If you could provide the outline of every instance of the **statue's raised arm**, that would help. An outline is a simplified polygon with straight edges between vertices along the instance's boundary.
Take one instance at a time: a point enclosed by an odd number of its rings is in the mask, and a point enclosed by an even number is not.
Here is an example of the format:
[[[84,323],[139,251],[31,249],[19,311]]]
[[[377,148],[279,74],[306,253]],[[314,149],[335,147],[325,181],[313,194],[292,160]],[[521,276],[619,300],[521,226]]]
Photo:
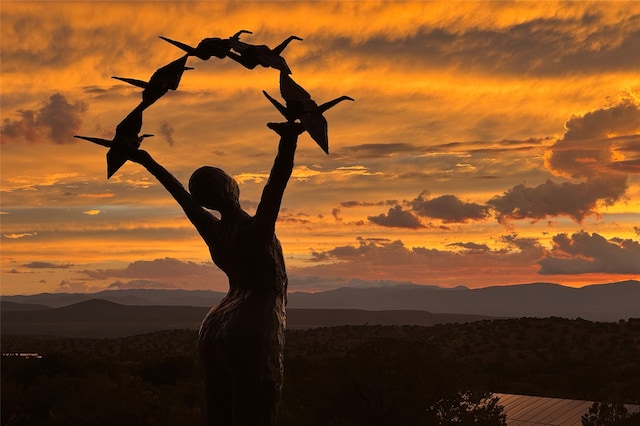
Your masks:
[[[263,231],[265,236],[269,236],[275,232],[275,226],[284,192],[289,179],[293,171],[294,159],[298,136],[305,130],[301,124],[292,122],[288,123],[269,123],[268,127],[281,136],[277,154],[268,180],[263,190],[262,196],[255,215],[256,222]]]
[[[131,150],[128,154],[129,160],[138,163],[144,167],[159,181],[178,203],[203,239],[207,240],[215,230],[217,225],[218,219],[200,205],[174,176],[166,169],[152,158],[150,154],[143,150]]]

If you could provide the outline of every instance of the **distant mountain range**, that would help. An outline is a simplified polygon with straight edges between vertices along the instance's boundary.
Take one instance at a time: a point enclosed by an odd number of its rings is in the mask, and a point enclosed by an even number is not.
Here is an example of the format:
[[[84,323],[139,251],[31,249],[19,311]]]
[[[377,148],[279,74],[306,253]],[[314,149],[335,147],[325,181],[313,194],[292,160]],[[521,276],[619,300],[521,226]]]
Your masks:
[[[640,316],[640,280],[629,280],[607,284],[597,284],[576,288],[548,283],[537,283],[470,289],[463,287],[452,289],[430,286],[410,285],[370,288],[343,288],[318,293],[290,292],[288,298],[288,309],[334,309],[377,311],[399,310],[424,311],[434,314],[458,314],[497,317],[550,317],[581,318],[593,321],[614,321]],[[212,307],[223,297],[225,293],[202,290],[173,290],[134,289],[130,290],[107,290],[91,294],[77,293],[45,293],[34,295],[2,296],[2,311],[59,308],[95,299],[113,302],[122,305],[152,306]],[[4,303],[11,302],[19,306]]]
[[[548,317],[581,318],[593,321],[612,321],[640,317],[640,281],[631,280],[609,284],[603,284],[574,288],[548,283],[539,283],[471,289],[463,287],[448,289],[432,286],[407,285],[373,288],[345,288],[315,293],[293,292],[289,294],[288,313],[288,327],[292,329],[326,326],[374,324],[387,325],[418,325],[427,326],[443,323],[458,323],[500,317]],[[71,293],[48,293],[18,296],[2,296],[1,301],[1,334],[32,334],[83,337],[112,337],[145,333],[164,329],[197,328],[208,309],[224,297],[224,293],[211,291],[134,289],[130,290],[108,290],[89,294]]]
[[[548,317],[581,318],[593,321],[614,321],[640,316],[640,281],[629,280],[615,283],[591,285],[577,288],[548,283],[538,283],[504,286],[498,286],[475,289],[462,288],[446,289],[416,285],[360,289],[356,288],[345,288],[319,293],[292,293],[289,299],[290,306],[300,308],[352,308],[372,310],[402,309],[421,310],[437,313],[459,313],[491,316],[496,317]]]
[[[292,309],[353,309],[373,311],[396,310],[425,311],[436,314],[461,314],[497,317],[544,317],[555,316],[567,318],[579,317],[593,321],[614,321],[640,316],[640,281],[629,280],[608,284],[597,284],[576,288],[547,283],[536,283],[471,289],[464,287],[450,289],[432,286],[409,285],[369,288],[353,288],[345,287],[334,290],[315,293],[290,292],[288,307]],[[1,301],[32,305],[39,305],[43,308],[58,308],[93,299],[100,299],[124,305],[151,306],[178,306],[211,307],[220,301],[225,293],[205,290],[169,290],[133,289],[129,290],[107,290],[95,293],[46,293],[22,296],[2,296]],[[19,310],[38,309],[38,306],[21,306]],[[10,305],[2,304],[3,311],[13,309]]]

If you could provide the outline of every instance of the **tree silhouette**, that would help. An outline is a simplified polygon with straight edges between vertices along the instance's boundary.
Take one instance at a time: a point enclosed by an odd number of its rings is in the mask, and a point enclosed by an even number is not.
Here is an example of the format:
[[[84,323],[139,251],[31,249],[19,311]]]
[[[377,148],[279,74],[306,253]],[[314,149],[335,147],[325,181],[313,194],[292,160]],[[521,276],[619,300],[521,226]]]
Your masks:
[[[427,408],[428,424],[443,426],[466,425],[489,426],[506,426],[506,416],[503,411],[503,407],[498,404],[500,398],[493,396],[491,393],[481,392],[467,391],[457,391],[453,396],[440,399],[437,403]]]
[[[595,402],[589,409],[588,413],[582,416],[582,426],[632,426],[640,424],[640,412],[633,413],[629,413],[626,407],[621,403]]]

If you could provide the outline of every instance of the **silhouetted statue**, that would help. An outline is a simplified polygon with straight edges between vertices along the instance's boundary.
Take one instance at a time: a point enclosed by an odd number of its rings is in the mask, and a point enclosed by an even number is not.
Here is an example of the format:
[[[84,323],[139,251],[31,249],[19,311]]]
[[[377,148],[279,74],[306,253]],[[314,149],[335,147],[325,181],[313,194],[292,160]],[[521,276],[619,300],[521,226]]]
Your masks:
[[[276,48],[272,49],[265,45],[253,45],[240,41],[239,37],[241,33],[246,33],[253,34],[249,31],[244,30],[237,33],[229,39],[230,46],[237,54],[230,52],[226,55],[249,69],[254,69],[257,65],[274,68],[286,74],[292,74],[285,60],[281,55],[282,52],[292,40],[304,40],[296,36],[291,36],[286,39],[279,45]]]
[[[278,152],[255,214],[251,216],[242,209],[239,202],[239,187],[235,180],[221,169],[207,166],[195,171],[189,180],[189,191],[145,151],[129,151],[129,159],[142,165],[163,184],[180,205],[208,246],[213,261],[229,278],[229,291],[222,301],[208,312],[201,325],[198,339],[200,355],[204,365],[207,408],[207,425],[274,425],[276,416],[276,406],[281,390],[283,378],[283,352],[286,311],[287,278],[282,250],[275,233],[275,226],[285,188],[292,172],[298,135],[304,131],[300,123],[268,123],[269,127],[280,135]],[[221,218],[217,219],[207,209],[219,211]]]
[[[347,100],[355,101],[350,96],[342,96],[318,106],[307,91],[299,85],[286,73],[282,72],[280,75],[280,88],[281,94],[286,103],[286,107],[272,97],[265,91],[262,92],[290,123],[299,120],[311,137],[321,148],[327,154],[329,153],[328,146],[328,124],[323,114],[327,110],[342,101]]]
[[[290,36],[273,49],[265,45],[253,45],[240,41],[240,35],[251,31],[241,30],[228,39],[205,38],[195,48],[165,37],[161,38],[185,51],[186,55],[157,70],[147,82],[130,78],[112,77],[144,89],[141,102],[116,128],[113,140],[82,136],[74,136],[109,148],[107,155],[107,173],[108,179],[128,160],[141,164],[160,182],[179,204],[207,245],[213,261],[228,277],[229,289],[225,297],[207,313],[201,325],[198,336],[199,353],[204,365],[207,409],[206,425],[262,426],[275,424],[277,404],[283,384],[283,353],[286,318],[287,277],[282,249],[275,233],[275,226],[285,188],[292,173],[298,136],[306,130],[318,145],[328,154],[327,122],[322,113],[341,101],[353,99],[345,95],[318,106],[309,93],[289,77],[291,71],[281,54],[292,40],[303,40],[296,36]],[[203,60],[229,57],[251,70],[259,65],[280,70],[280,91],[286,107],[263,91],[263,93],[286,118],[287,123],[269,123],[268,127],[280,135],[279,149],[254,217],[240,207],[238,183],[220,168],[205,166],[195,171],[189,180],[189,191],[147,152],[139,149],[142,140],[151,134],[140,135],[143,111],[170,90],[176,90],[184,73],[188,56],[195,56]],[[207,210],[219,211],[220,219]]]
[[[106,155],[107,165],[107,177],[108,179],[127,161],[130,151],[138,149],[141,143],[144,138],[154,136],[153,134],[145,134],[138,136],[142,127],[142,113],[144,109],[143,103],[141,103],[132,111],[117,125],[114,138],[110,140],[100,138],[74,135],[74,137],[86,140],[110,148]]]
[[[120,80],[144,89],[142,93],[142,98],[143,110],[152,104],[170,90],[176,90],[181,80],[184,71],[189,70],[193,70],[194,68],[186,66],[186,62],[189,55],[188,54],[156,70],[150,78],[148,82],[129,78],[125,78],[114,76],[112,78]]]
[[[230,39],[239,37],[243,33],[251,33],[246,30],[240,30],[230,38],[226,39],[222,39],[217,37],[203,39],[195,48],[184,43],[170,39],[161,35],[160,38],[177,47],[185,51],[190,56],[195,56],[203,60],[207,60],[214,56],[223,59],[227,56],[231,48],[230,43]]]

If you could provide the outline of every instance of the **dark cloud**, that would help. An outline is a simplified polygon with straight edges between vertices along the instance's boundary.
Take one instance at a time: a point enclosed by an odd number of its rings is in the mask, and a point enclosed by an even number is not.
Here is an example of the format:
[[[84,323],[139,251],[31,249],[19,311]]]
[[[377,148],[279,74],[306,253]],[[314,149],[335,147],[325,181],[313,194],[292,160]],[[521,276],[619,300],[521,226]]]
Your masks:
[[[311,254],[311,258],[308,260],[311,262],[324,262],[330,259],[330,255],[326,252],[318,252],[314,250],[312,250],[310,254]]]
[[[573,116],[566,122],[565,126],[567,130],[564,136],[563,140],[579,140],[595,138],[606,138],[613,134],[620,134],[624,135],[636,132],[640,130],[640,110],[636,104],[629,98],[625,98],[617,105],[610,107],[589,112],[581,116]]]
[[[96,270],[84,270],[79,272],[94,280],[106,280],[116,277],[117,281],[111,283],[112,288],[135,288],[135,286],[145,286],[161,288],[205,288],[223,290],[228,287],[228,279],[224,273],[211,263],[197,263],[189,261],[184,261],[168,257],[149,261],[144,260],[131,263],[122,269]]]
[[[482,220],[488,217],[489,213],[488,207],[479,204],[464,202],[453,195],[445,195],[432,199],[428,199],[429,195],[429,191],[424,191],[410,203],[412,210],[420,216],[442,219],[446,223],[463,223],[469,220]]]
[[[340,246],[328,251],[320,252],[312,251],[310,260],[313,262],[321,262],[333,259],[345,260],[348,259],[356,259],[363,256],[363,252],[367,251],[367,248],[371,249],[375,249],[375,247],[383,247],[390,244],[391,240],[384,238],[366,238],[358,237],[357,240],[359,244],[359,247],[349,246]]]
[[[498,28],[471,27],[466,31],[458,29],[428,25],[417,27],[411,36],[392,38],[382,35],[361,40],[322,40],[312,52],[315,57],[330,53],[348,55],[354,51],[363,56],[362,63],[391,62],[404,69],[439,69],[456,67],[460,69],[501,75],[532,76],[566,75],[570,73],[635,72],[640,66],[640,24],[638,16],[630,13],[618,20],[614,26],[606,20],[606,15],[584,11],[571,17],[537,18]],[[405,55],[406,51],[414,52],[412,56]]]
[[[457,243],[453,243],[447,244],[447,246],[454,247],[460,247],[465,249],[469,252],[473,253],[474,252],[486,252],[490,251],[490,248],[485,244],[479,244],[471,242],[455,242]]]
[[[629,97],[620,100],[618,104],[595,110],[582,115],[574,115],[566,123],[567,130],[563,138],[555,142],[545,154],[545,166],[555,174],[585,180],[581,183],[564,182],[560,184],[549,181],[536,187],[527,187],[521,184],[514,187],[502,195],[493,198],[487,203],[496,210],[498,220],[531,218],[536,220],[549,216],[567,215],[579,223],[588,215],[597,213],[596,209],[598,204],[612,205],[624,196],[628,187],[626,173],[640,173],[640,125],[640,110],[634,100]]]
[[[591,234],[582,231],[569,236],[565,234],[558,234],[553,239],[553,248],[545,257],[538,262],[541,266],[539,273],[545,275],[560,274],[602,273],[623,274],[640,274],[640,243],[630,239],[622,239],[616,238],[608,240],[596,233]]]
[[[401,206],[397,205],[394,207],[390,208],[387,214],[381,214],[377,216],[369,216],[368,220],[378,225],[388,227],[395,227],[416,229],[425,227],[424,226],[417,217],[412,214],[411,212],[403,210]]]
[[[117,277],[136,278],[144,279],[157,278],[195,277],[205,277],[210,276],[218,270],[211,264],[203,264],[187,261],[183,261],[173,258],[167,257],[163,259],[157,259],[150,261],[135,261],[123,269],[97,270],[89,270],[79,271],[90,277],[96,279],[105,279]]]
[[[357,244],[336,247],[330,250],[314,253],[314,257],[318,264],[304,269],[294,268],[297,274],[354,278],[370,277],[373,270],[377,279],[393,279],[398,276],[417,282],[424,282],[426,277],[445,281],[449,280],[451,270],[456,268],[456,273],[473,277],[480,270],[499,270],[507,271],[524,268],[531,269],[544,254],[544,248],[538,243],[512,235],[506,238],[504,249],[487,249],[483,244],[467,243],[455,243],[454,246],[479,249],[474,251],[466,250],[442,250],[425,247],[408,248],[400,241],[358,239]]]
[[[373,202],[350,201],[341,202],[340,205],[345,208],[366,206],[364,207],[375,206],[389,206],[389,205],[393,206],[398,204],[398,200],[383,200],[385,201]]]
[[[517,185],[507,191],[502,195],[493,197],[487,204],[495,210],[497,220],[502,223],[512,219],[532,219],[537,220],[552,216],[568,216],[580,223],[587,215],[596,214],[597,203],[601,201],[606,205],[611,205],[618,201],[625,192],[627,187],[627,177],[614,175],[593,178],[581,183],[564,182],[559,184],[549,180],[535,187],[528,187],[523,184]]]
[[[317,256],[325,256],[332,259],[345,261],[348,260],[357,262],[360,260],[372,260],[386,258],[387,262],[392,258],[396,258],[399,256],[404,257],[409,251],[400,240],[392,241],[385,239],[368,239],[358,238],[358,246],[339,246],[325,252],[320,252]]]
[[[549,144],[552,140],[549,136],[542,138],[530,138],[522,140],[511,140],[505,139],[497,141],[491,140],[476,140],[461,142],[451,142],[434,145],[431,145],[423,150],[426,154],[451,155],[454,153],[485,154],[492,154],[497,155],[502,153],[535,151],[539,150],[541,146]]]
[[[558,175],[567,176],[576,179],[590,178],[605,173],[611,173],[613,147],[611,143],[605,140],[591,141],[587,142],[580,140],[571,140],[567,141],[561,140],[548,150],[545,160],[546,165],[554,174]]]
[[[170,146],[173,146],[175,142],[173,138],[173,135],[175,131],[171,125],[166,121],[162,121],[160,124],[160,133],[164,138]]]
[[[563,138],[557,141],[548,151],[545,159],[547,167],[559,174],[568,175],[574,178],[587,178],[622,169],[633,171],[634,165],[640,158],[640,143],[637,135],[640,131],[640,110],[634,101],[629,98],[623,98],[618,105],[589,112],[581,116],[572,116],[566,123],[567,130]]]
[[[101,95],[109,92],[110,91],[102,87],[96,86],[87,86],[83,88],[83,89],[85,93],[93,94],[97,94]]]
[[[422,180],[431,179],[433,175],[434,174],[422,172],[407,172],[405,173],[399,173],[397,176],[398,179],[415,180]]]
[[[81,101],[74,103],[69,103],[64,95],[56,92],[39,110],[18,110],[19,120],[13,120],[5,118],[0,131],[3,143],[24,140],[31,142],[40,142],[47,139],[58,144],[67,144],[76,142],[73,136],[81,127],[83,114],[87,109],[87,104]]]
[[[72,281],[62,280],[59,284],[55,291],[60,292],[86,293],[87,292],[101,290],[101,289],[94,288],[90,286],[84,281]]]
[[[297,213],[299,214],[291,215],[285,214],[281,214],[278,219],[279,222],[283,222],[299,224],[308,224],[312,221],[308,219],[308,215],[301,213]]]
[[[520,237],[516,234],[512,234],[510,235],[505,235],[501,237],[501,241],[507,244],[510,248],[515,248],[521,251],[529,251],[533,250],[538,251],[541,247],[539,241],[533,238],[526,238]]]
[[[22,266],[27,268],[36,269],[67,269],[75,265],[70,264],[56,264],[47,262],[35,261],[22,265]]]
[[[611,164],[611,168],[617,171],[635,174],[640,174],[640,155],[639,158],[632,160],[628,160],[616,161]]]

